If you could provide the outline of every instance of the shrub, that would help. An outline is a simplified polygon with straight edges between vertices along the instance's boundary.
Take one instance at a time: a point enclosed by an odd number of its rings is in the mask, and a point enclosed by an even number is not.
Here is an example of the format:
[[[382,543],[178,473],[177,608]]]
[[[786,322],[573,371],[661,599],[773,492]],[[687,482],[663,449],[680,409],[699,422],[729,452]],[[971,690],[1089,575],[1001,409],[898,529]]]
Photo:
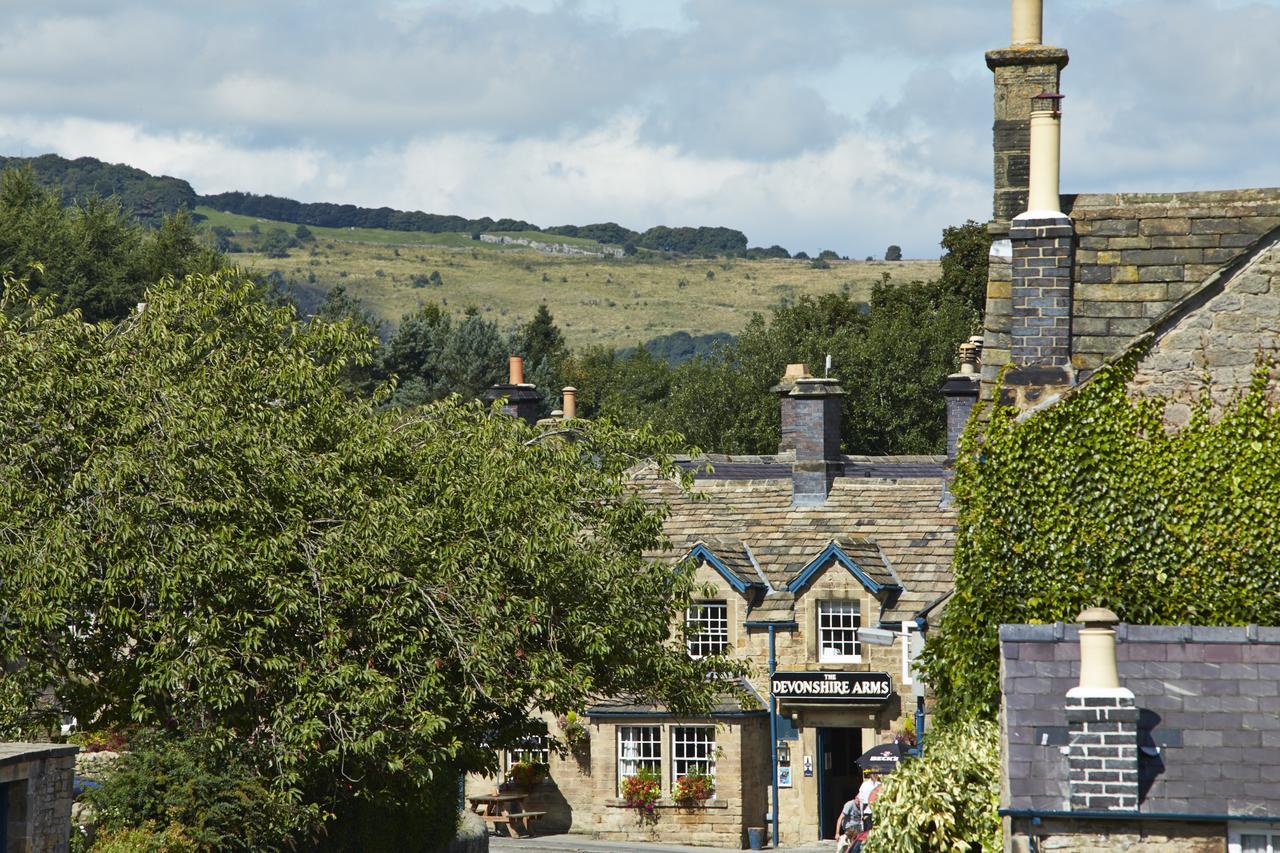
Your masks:
[[[180,849],[269,850],[286,848],[289,839],[310,826],[318,815],[306,813],[269,787],[266,781],[248,769],[248,763],[233,752],[216,752],[212,744],[194,740],[167,740],[156,733],[144,733],[134,739],[132,751],[124,753],[100,786],[84,794],[98,815],[98,825],[105,836],[123,838],[153,838],[158,844],[171,836],[189,839],[188,846]],[[169,847],[144,845],[117,849],[164,851]]]
[[[155,821],[147,820],[140,826],[117,829],[100,834],[91,848],[92,853],[188,853],[200,847],[184,833],[181,827],[174,823],[170,823],[162,830]]]
[[[943,851],[978,849],[995,852],[1001,849],[1001,825],[998,813],[1000,779],[998,726],[994,723],[984,721],[959,724],[935,731],[927,740],[923,757],[902,763],[885,783],[874,805],[875,822],[864,848],[865,853],[915,853],[922,850]]]
[[[588,729],[583,723],[580,717],[576,712],[571,711],[559,720],[562,737],[570,750],[577,751],[585,749],[589,744],[590,737]]]

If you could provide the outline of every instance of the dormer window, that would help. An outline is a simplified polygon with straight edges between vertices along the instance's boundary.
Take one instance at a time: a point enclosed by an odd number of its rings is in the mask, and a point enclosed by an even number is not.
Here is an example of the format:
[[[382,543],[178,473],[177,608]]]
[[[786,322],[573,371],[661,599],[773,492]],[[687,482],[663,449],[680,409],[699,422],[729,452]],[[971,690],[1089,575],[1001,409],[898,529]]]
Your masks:
[[[689,655],[695,659],[721,653],[729,645],[728,620],[728,607],[726,601],[700,601],[689,607],[686,614],[687,646]]]
[[[857,638],[857,631],[860,626],[860,612],[858,602],[847,600],[825,600],[818,602],[817,616],[818,622],[818,654],[819,662],[828,663],[853,663],[860,662],[860,644]]]

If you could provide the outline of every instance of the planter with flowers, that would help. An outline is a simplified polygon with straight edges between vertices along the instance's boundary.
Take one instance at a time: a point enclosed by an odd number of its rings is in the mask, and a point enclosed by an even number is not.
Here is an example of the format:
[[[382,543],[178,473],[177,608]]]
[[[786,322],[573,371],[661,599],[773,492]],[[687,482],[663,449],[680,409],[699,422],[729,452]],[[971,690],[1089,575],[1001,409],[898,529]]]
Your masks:
[[[622,785],[622,797],[628,807],[635,809],[641,822],[656,822],[656,805],[661,793],[661,782],[657,773],[648,769],[641,769],[635,774],[624,778]]]
[[[580,715],[575,712],[571,711],[558,720],[562,736],[568,749],[577,756],[583,756],[588,750],[590,738],[589,732]]]
[[[673,798],[678,802],[684,805],[700,805],[713,796],[715,792],[714,778],[709,775],[695,771],[677,779],[673,791]]]
[[[539,762],[532,762],[525,759],[512,764],[509,768],[507,774],[508,783],[527,791],[548,777],[549,769],[547,765]]]

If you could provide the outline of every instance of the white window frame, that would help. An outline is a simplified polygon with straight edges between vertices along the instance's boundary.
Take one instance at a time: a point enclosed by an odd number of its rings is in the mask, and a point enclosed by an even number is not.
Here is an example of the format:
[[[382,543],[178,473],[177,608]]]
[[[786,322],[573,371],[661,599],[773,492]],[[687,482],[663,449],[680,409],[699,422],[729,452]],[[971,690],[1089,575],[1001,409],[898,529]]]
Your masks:
[[[861,663],[861,643],[856,633],[861,626],[861,609],[859,601],[850,599],[818,600],[816,609],[818,662],[823,663]],[[853,654],[841,654],[838,645],[828,645],[825,641],[830,633],[842,632],[852,632]],[[842,644],[848,644],[849,640],[841,638],[835,641]],[[846,621],[852,621],[851,625],[841,624]]]
[[[1228,824],[1228,853],[1246,853],[1242,836],[1263,836],[1267,841],[1267,846],[1259,853],[1280,853],[1280,823],[1249,823],[1239,822]]]
[[[506,769],[526,758],[532,762],[550,766],[550,745],[547,736],[537,735],[528,738],[524,744],[508,750],[506,754]]]
[[[706,600],[696,602],[686,609],[686,627],[689,633],[687,641],[687,651],[691,658],[696,659],[726,650],[730,646],[729,629],[729,603],[725,600]],[[697,633],[691,633],[696,629]]]
[[[670,730],[671,734],[671,781],[674,790],[675,782],[692,770],[704,773],[714,780],[716,776],[716,726],[672,726]]]
[[[616,735],[617,749],[617,778],[619,795],[620,797],[623,780],[638,773],[644,766],[649,766],[658,778],[662,778],[662,725],[638,725],[636,726],[618,726]]]

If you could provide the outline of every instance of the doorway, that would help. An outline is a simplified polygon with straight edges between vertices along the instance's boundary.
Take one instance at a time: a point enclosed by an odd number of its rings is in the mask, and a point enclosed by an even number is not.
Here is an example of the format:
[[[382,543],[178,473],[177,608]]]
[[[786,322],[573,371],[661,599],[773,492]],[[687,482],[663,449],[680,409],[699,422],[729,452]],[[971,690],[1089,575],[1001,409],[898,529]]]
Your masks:
[[[856,728],[818,728],[817,733],[817,752],[819,839],[832,839],[838,816],[845,802],[853,798],[862,780],[862,772],[855,762],[862,753],[861,744],[861,730]]]

